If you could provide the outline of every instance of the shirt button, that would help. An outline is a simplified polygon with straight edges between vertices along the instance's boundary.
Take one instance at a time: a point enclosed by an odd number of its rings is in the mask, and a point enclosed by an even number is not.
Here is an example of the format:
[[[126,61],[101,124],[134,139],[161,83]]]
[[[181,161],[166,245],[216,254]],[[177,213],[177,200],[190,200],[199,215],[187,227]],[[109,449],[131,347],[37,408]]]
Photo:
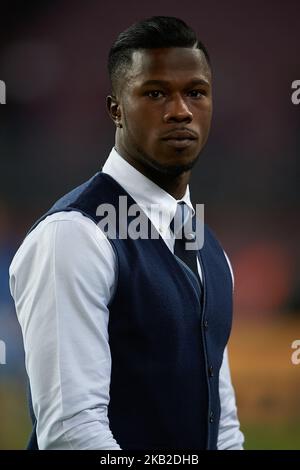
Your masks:
[[[214,422],[214,415],[212,411],[210,413],[209,422],[212,423]]]
[[[214,373],[212,364],[209,368],[209,376],[212,377],[213,377]]]
[[[195,240],[196,236],[197,235],[193,232],[186,234],[185,237],[187,240],[191,240],[189,241]]]

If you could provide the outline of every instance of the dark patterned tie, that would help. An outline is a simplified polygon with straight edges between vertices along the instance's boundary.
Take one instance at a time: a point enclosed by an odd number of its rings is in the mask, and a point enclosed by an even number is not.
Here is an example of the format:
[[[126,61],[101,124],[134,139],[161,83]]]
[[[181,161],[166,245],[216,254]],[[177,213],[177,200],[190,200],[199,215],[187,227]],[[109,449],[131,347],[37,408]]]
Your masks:
[[[174,218],[171,222],[170,227],[172,231],[175,235],[174,254],[184,262],[192,271],[196,276],[199,283],[200,289],[202,289],[202,283],[200,279],[198,270],[197,265],[197,250],[186,249],[186,246],[189,241],[193,240],[194,233],[185,233],[184,227],[186,223],[189,216],[189,209],[184,202],[180,202],[177,206],[177,210]]]

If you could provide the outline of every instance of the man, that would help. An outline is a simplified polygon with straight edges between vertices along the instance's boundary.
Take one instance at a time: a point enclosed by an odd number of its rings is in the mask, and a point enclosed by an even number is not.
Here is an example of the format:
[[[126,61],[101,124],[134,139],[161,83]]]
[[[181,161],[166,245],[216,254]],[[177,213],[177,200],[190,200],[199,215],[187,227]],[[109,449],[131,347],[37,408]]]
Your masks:
[[[30,381],[35,426],[30,447],[44,449],[122,449],[126,450],[241,449],[243,441],[236,413],[235,399],[230,377],[226,347],[231,328],[232,278],[227,258],[209,229],[205,227],[202,250],[188,250],[177,236],[175,220],[182,220],[181,228],[195,219],[188,186],[191,170],[207,140],[212,114],[211,70],[207,51],[189,27],[181,20],[169,17],[154,17],[134,25],[120,35],[110,51],[109,67],[113,93],[107,99],[108,111],[116,126],[116,142],[101,172],[59,200],[34,226],[21,246],[11,265],[11,290],[24,337],[27,369]],[[122,196],[130,206],[135,203],[141,208],[153,236],[149,238],[121,237],[121,231],[128,228],[133,218],[123,214],[119,203]],[[116,212],[114,222],[116,236],[105,231],[103,207],[113,207]],[[186,234],[193,238],[194,230]]]

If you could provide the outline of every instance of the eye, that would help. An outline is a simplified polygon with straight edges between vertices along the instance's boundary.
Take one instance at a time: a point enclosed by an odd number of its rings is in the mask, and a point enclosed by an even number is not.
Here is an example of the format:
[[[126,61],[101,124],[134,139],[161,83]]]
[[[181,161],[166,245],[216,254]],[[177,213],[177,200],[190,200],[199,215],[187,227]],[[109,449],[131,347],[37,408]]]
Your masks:
[[[204,90],[195,89],[190,91],[189,90],[188,95],[191,96],[193,98],[200,98],[207,95],[206,91]]]
[[[154,99],[158,99],[164,96],[164,93],[162,91],[158,90],[153,90],[146,92],[146,95],[151,98]]]

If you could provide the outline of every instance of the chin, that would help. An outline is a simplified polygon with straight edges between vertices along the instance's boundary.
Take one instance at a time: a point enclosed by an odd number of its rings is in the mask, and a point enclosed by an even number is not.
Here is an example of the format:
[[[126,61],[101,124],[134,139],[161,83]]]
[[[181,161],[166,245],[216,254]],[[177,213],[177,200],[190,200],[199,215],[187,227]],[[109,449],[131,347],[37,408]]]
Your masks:
[[[158,171],[166,175],[174,176],[178,176],[183,173],[191,170],[197,162],[199,155],[198,155],[191,158],[181,158],[184,157],[178,158],[174,158],[172,163],[170,163],[152,162],[152,166]]]
[[[186,149],[178,149],[166,155],[164,152],[157,150],[157,154],[164,155],[163,161],[158,161],[154,156],[150,156],[150,152],[148,153],[139,149],[139,156],[142,157],[145,166],[154,170],[158,173],[173,176],[178,176],[183,173],[189,171],[193,168],[199,157],[199,153],[196,155],[194,151],[192,155],[187,155]]]

